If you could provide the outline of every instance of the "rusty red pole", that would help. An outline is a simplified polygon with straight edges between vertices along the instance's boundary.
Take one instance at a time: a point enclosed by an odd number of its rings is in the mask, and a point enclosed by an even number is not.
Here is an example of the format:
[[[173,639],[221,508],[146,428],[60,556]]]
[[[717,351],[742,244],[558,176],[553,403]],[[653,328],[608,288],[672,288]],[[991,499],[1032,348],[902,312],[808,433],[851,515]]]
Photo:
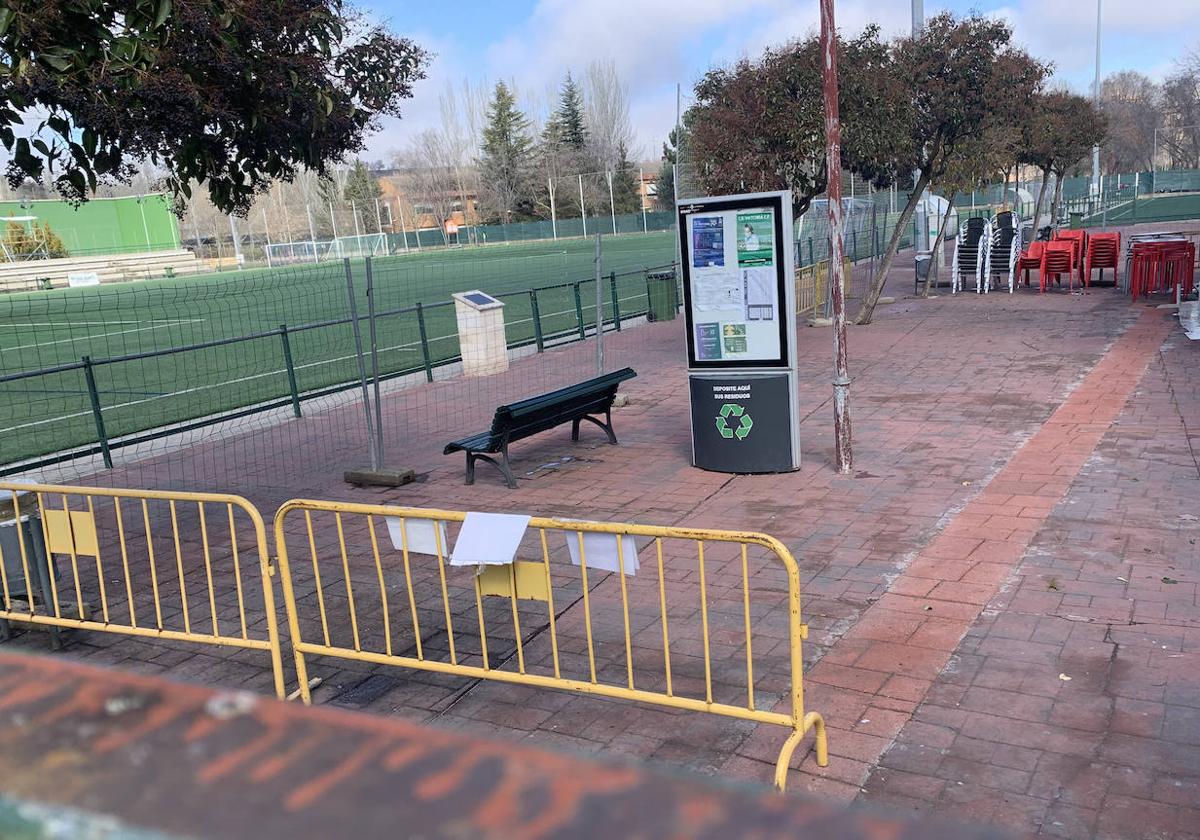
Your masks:
[[[849,413],[849,387],[844,300],[844,244],[841,196],[840,128],[837,71],[837,37],[834,14],[834,0],[820,0],[821,18],[821,47],[823,58],[822,74],[824,94],[828,184],[827,190],[830,238],[829,250],[835,361],[834,398],[835,413],[834,422],[837,472],[845,475],[852,470],[851,423]]]

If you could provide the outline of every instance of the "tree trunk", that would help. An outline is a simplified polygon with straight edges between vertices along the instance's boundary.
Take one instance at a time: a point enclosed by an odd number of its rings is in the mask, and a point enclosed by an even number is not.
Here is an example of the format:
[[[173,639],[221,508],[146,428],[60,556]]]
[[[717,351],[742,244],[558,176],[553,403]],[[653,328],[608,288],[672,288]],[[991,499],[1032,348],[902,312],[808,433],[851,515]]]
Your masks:
[[[1040,222],[1040,217],[1044,204],[1044,200],[1048,185],[1050,174],[1048,170],[1043,169],[1042,183],[1040,187],[1035,209],[1033,221],[1035,232]]]
[[[894,259],[898,250],[899,242],[905,229],[912,218],[916,205],[921,199],[930,179],[928,172],[923,170],[894,229],[882,259],[876,271],[855,323],[861,325],[872,323],[873,315]]]
[[[1054,196],[1052,204],[1050,224],[1055,225],[1058,219],[1062,196],[1063,176],[1059,173],[1055,171],[1055,187]]]
[[[928,298],[934,282],[938,279],[937,275],[938,257],[942,251],[946,227],[954,210],[953,200],[957,194],[956,190],[951,190],[947,197],[948,204],[946,211],[943,215],[937,236],[935,240],[929,273],[928,272],[922,296]]]

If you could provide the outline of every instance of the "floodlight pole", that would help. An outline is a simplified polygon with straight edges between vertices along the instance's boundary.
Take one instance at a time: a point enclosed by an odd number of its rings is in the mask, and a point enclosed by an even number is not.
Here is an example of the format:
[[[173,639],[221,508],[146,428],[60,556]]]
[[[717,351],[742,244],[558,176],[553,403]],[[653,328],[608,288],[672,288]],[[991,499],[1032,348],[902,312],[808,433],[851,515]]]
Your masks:
[[[553,178],[551,176],[548,180],[548,188],[550,204],[552,227],[552,236],[555,241],[557,240],[557,223],[556,214],[555,195]]]
[[[835,372],[834,387],[836,466],[839,474],[848,474],[852,469],[851,425],[848,405],[850,384],[846,344],[846,328],[844,304],[844,241],[841,199],[840,123],[837,72],[837,37],[834,13],[834,0],[820,0],[821,26],[820,36],[824,100],[828,182],[827,190],[830,238],[830,276],[832,304]]]
[[[1099,109],[1100,103],[1101,44],[1102,0],[1097,0],[1097,15],[1095,53],[1095,70],[1093,90],[1094,105]],[[1100,144],[1094,144],[1092,151],[1092,170],[1093,190],[1098,200],[1100,189]]]

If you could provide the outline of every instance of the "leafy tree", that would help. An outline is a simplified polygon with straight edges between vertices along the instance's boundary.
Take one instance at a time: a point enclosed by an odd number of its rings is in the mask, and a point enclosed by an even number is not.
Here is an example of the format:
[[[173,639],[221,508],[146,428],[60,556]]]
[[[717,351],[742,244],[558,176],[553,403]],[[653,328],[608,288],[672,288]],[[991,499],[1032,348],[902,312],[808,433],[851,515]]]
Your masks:
[[[1101,143],[1105,137],[1107,120],[1095,107],[1089,99],[1064,91],[1054,91],[1036,96],[1032,102],[1030,115],[1022,130],[1018,156],[1020,162],[1038,166],[1043,172],[1042,182],[1035,208],[1035,220],[1040,217],[1050,175],[1056,175],[1056,184],[1051,213],[1052,222],[1058,218],[1063,178],[1069,170],[1090,154],[1092,147]]]
[[[67,257],[68,252],[60,237],[52,231],[48,223],[38,225],[35,221],[28,230],[20,223],[11,221],[6,224],[3,237],[3,252],[0,252],[0,259],[8,260],[8,254],[15,258],[36,256],[47,258]]]
[[[423,77],[428,54],[414,43],[368,23],[342,0],[242,0],[232,5],[221,0],[117,0],[101,3],[90,0],[5,0],[0,17],[0,140],[11,155],[7,176],[15,186],[26,177],[51,180],[62,197],[84,201],[101,180],[129,181],[133,162],[148,161],[163,172],[165,184],[178,197],[190,197],[192,180],[205,185],[214,205],[223,211],[246,212],[255,195],[276,179],[289,180],[302,166],[323,173],[332,165],[362,150],[365,135],[382,115],[399,116],[401,102],[411,96],[413,82]]]
[[[792,189],[795,214],[803,214],[814,198],[824,192],[827,182],[820,49],[816,36],[767,51],[761,59],[740,61],[730,69],[711,70],[696,86],[696,103],[688,112],[690,154],[706,189],[714,193]],[[895,161],[901,156],[897,145],[906,138],[910,94],[898,85],[886,42],[880,41],[878,27],[869,27],[856,39],[839,41],[839,91],[843,129],[842,166],[880,187],[888,184],[896,176]]]
[[[368,229],[368,219],[372,225],[376,222],[374,202],[383,194],[377,178],[370,171],[362,160],[356,160],[353,166],[347,174],[345,184],[342,190],[342,196],[356,212],[360,229],[365,233]]]
[[[533,153],[533,141],[530,135],[530,121],[519,109],[512,93],[504,82],[500,81],[496,85],[492,100],[488,107],[482,134],[481,155],[478,162],[481,182],[497,221],[504,223],[512,221],[515,213],[527,217],[530,211],[528,195]]]
[[[640,212],[641,206],[640,186],[635,166],[629,159],[627,150],[624,142],[619,142],[617,149],[617,160],[614,169],[611,174],[612,184],[613,206],[617,214],[626,214]]]
[[[559,104],[552,121],[556,123],[559,139],[563,145],[576,150],[583,150],[587,147],[588,137],[582,93],[579,86],[568,73],[560,93]]]
[[[929,184],[946,175],[962,148],[971,146],[996,128],[1018,125],[1028,117],[1028,101],[1039,89],[1049,69],[1011,45],[1012,32],[1007,23],[975,15],[958,20],[948,12],[931,17],[919,36],[899,39],[894,48],[896,69],[912,113],[902,124],[907,127],[907,143],[902,146],[906,153],[895,162],[898,171],[921,171],[864,298],[857,324],[870,323],[902,237],[917,205]]]

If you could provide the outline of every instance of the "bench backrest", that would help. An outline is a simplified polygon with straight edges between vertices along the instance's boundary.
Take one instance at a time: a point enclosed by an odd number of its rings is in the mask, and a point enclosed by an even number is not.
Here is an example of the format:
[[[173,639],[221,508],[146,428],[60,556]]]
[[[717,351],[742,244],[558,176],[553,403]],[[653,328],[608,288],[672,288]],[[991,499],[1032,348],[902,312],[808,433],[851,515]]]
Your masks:
[[[524,400],[499,407],[496,411],[491,430],[492,439],[498,440],[507,433],[509,440],[515,440],[545,431],[563,423],[567,419],[586,413],[602,413],[610,408],[620,383],[637,375],[630,367]]]

